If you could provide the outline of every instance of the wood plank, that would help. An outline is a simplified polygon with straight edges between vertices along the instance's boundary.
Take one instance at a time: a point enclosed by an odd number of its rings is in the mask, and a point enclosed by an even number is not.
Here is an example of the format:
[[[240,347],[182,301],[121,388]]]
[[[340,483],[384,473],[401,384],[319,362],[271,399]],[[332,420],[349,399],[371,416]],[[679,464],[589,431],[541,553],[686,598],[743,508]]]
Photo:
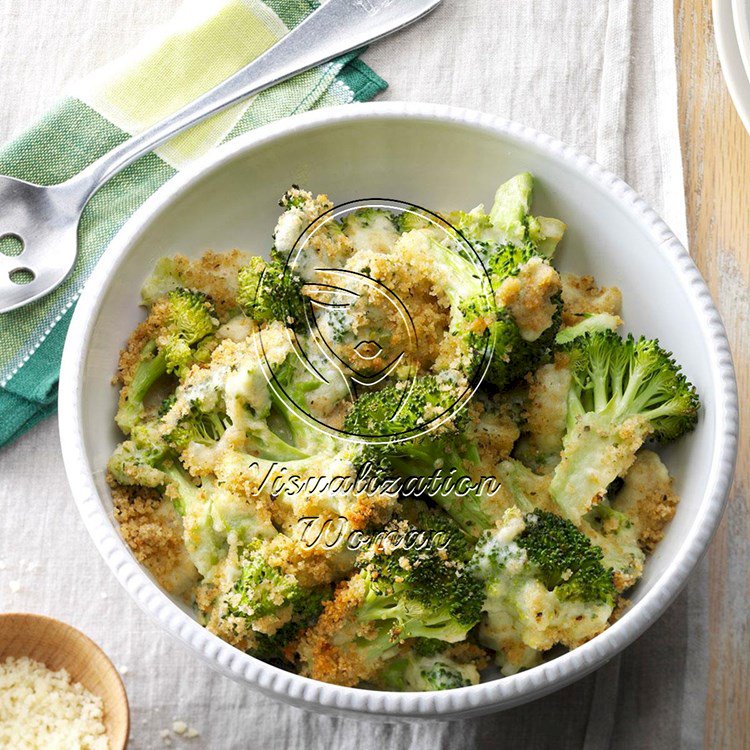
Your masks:
[[[691,252],[707,282],[725,320],[737,370],[741,409],[746,411],[750,389],[750,138],[734,109],[721,72],[713,31],[710,0],[675,0],[680,121],[684,164],[688,222]],[[709,552],[710,667],[704,743],[705,748],[750,748],[750,564],[747,553],[750,530],[748,487],[750,483],[750,441],[741,440],[737,472],[728,510]]]

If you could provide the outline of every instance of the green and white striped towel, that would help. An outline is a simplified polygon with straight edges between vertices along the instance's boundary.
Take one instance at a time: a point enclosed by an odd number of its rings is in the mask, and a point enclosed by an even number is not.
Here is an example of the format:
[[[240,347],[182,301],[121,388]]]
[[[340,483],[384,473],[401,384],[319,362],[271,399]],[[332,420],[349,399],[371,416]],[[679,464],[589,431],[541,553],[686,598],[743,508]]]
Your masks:
[[[72,88],[70,95],[18,139],[0,149],[0,173],[42,184],[52,184],[69,178],[134,133],[140,132],[220,82],[261,54],[317,7],[317,0],[189,0],[176,15],[129,54],[99,70]],[[79,230],[79,255],[73,272],[55,292],[30,306],[0,316],[0,447],[55,411],[60,358],[72,308],[88,276],[108,244],[127,218],[156,190],[187,164],[216,146],[257,127],[292,114],[333,105],[370,100],[387,84],[352,53],[294,78],[230,108],[185,132],[142,158],[114,178],[95,195],[83,213]],[[14,241],[0,238],[0,252],[15,253]]]

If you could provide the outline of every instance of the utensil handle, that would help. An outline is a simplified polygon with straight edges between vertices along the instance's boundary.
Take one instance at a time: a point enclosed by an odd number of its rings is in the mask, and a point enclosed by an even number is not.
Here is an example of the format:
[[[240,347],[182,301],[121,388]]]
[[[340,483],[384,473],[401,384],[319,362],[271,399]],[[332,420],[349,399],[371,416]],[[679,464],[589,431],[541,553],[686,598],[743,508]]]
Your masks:
[[[84,205],[97,188],[127,166],[165,141],[200,121],[252,95],[334,58],[391,34],[418,20],[439,4],[440,0],[329,0],[261,56],[202,96],[142,133],[136,135],[103,156],[70,181],[81,184],[81,194],[85,193]]]

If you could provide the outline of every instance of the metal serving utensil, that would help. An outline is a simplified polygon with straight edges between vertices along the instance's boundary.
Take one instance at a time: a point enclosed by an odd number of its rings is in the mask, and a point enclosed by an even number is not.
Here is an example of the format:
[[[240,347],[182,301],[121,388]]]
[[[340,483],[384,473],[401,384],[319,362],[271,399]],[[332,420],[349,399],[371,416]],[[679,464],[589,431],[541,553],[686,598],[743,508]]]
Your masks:
[[[441,0],[328,0],[264,54],[202,96],[144,132],[134,136],[103,156],[69,181],[50,186],[40,186],[0,174],[0,238],[11,236],[24,243],[21,253],[11,256],[0,253],[0,312],[6,312],[25,305],[51,292],[65,279],[73,267],[77,253],[77,228],[82,211],[96,190],[117,173],[160,144],[196,123],[237,102],[327,61],[398,31],[425,16],[439,4]]]

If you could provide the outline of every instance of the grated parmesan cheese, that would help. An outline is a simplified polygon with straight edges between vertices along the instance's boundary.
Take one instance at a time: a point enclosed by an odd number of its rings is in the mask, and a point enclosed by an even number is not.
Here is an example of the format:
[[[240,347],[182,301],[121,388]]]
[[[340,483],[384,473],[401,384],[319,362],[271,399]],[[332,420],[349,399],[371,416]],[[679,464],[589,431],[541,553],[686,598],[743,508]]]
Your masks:
[[[103,703],[101,698],[90,693],[81,684],[72,682],[66,670],[54,672],[41,663],[25,657],[19,658],[8,657],[4,663],[0,661],[0,748],[12,748],[16,750],[107,750],[109,746],[103,721]]]
[[[192,739],[199,737],[200,733],[195,728],[191,727],[184,721],[180,719],[174,719],[172,726],[172,732],[181,737]],[[161,736],[165,743],[171,743],[170,733],[168,729],[166,729],[161,731]]]

